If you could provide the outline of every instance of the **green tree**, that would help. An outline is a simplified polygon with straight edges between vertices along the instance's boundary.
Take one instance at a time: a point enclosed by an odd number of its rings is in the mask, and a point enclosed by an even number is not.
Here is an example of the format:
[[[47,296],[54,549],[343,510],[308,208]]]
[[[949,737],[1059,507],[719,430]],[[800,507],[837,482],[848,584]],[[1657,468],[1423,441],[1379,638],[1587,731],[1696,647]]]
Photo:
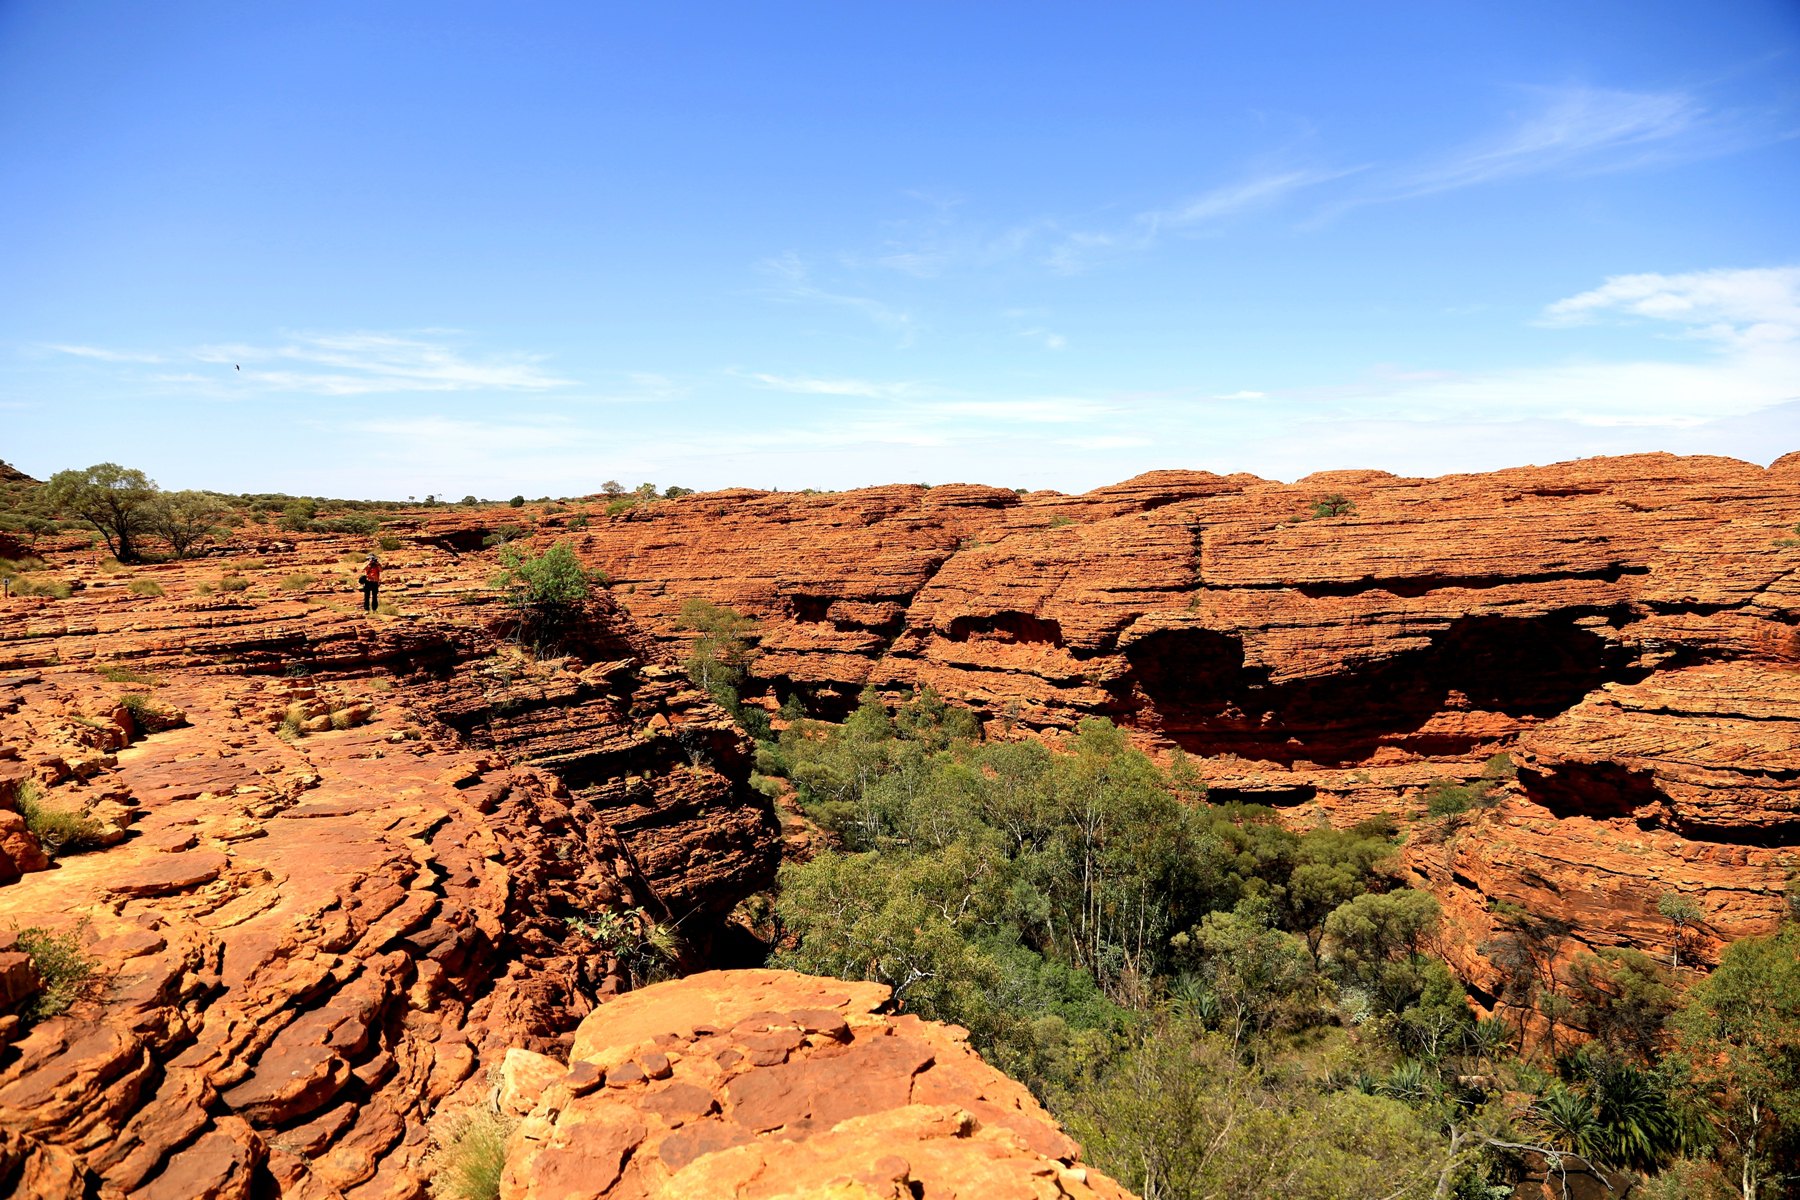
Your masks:
[[[570,544],[560,540],[539,556],[525,556],[516,545],[505,545],[500,552],[502,569],[493,582],[505,591],[508,603],[518,615],[518,635],[521,641],[529,637],[541,643],[557,639],[576,617],[596,581],[596,575],[584,569]]]
[[[993,916],[1004,895],[988,864],[966,852],[934,866],[908,856],[825,853],[804,864],[787,864],[781,868],[776,912],[784,928],[799,936],[795,947],[778,955],[779,964],[794,970],[885,983],[908,1008],[927,1018],[970,1022],[981,1009],[980,995],[998,981],[998,971],[973,946],[969,936],[981,916]]]
[[[1424,939],[1437,927],[1440,911],[1437,901],[1426,893],[1406,888],[1384,893],[1367,893],[1341,904],[1325,921],[1325,934],[1335,947],[1337,964],[1347,981],[1367,989],[1371,997],[1386,1011],[1399,1013],[1416,998],[1425,983],[1422,973]]]
[[[1313,961],[1305,945],[1295,936],[1270,926],[1271,909],[1265,902],[1245,901],[1232,911],[1208,913],[1199,926],[1170,940],[1174,951],[1192,954],[1235,1050],[1255,1033],[1302,1018],[1317,998],[1317,978]]]
[[[738,689],[744,680],[752,654],[751,638],[756,630],[756,621],[727,607],[696,597],[683,602],[675,627],[697,634],[691,644],[685,666],[690,679],[701,689],[721,698],[729,691],[729,707],[736,707]]]
[[[1597,954],[1582,952],[1568,967],[1566,974],[1574,1006],[1572,1019],[1610,1050],[1632,1054],[1644,1062],[1652,1061],[1657,1054],[1667,1019],[1676,1007],[1676,990],[1666,968],[1641,952],[1628,949],[1606,949]]]
[[[1658,912],[1669,921],[1672,927],[1671,940],[1672,960],[1671,965],[1679,971],[1682,946],[1689,935],[1688,930],[1703,920],[1704,912],[1693,899],[1676,892],[1667,892],[1660,896],[1657,904]]]
[[[317,503],[306,498],[297,498],[284,505],[280,526],[284,531],[301,532],[311,529],[318,512]]]
[[[1723,1145],[1735,1159],[1741,1200],[1762,1200],[1782,1194],[1800,1169],[1800,1006],[1800,926],[1789,924],[1776,934],[1739,940],[1726,948],[1714,973],[1694,985],[1673,1020],[1689,1093],[1706,1106]]]
[[[219,497],[203,491],[184,490],[157,494],[152,503],[150,517],[151,528],[168,541],[176,557],[185,558],[206,539],[217,534],[229,511]]]
[[[1350,1090],[1328,1091],[1296,1085],[1294,1064],[1241,1063],[1225,1038],[1176,1021],[1157,1030],[1114,1063],[1070,1103],[1067,1119],[1093,1161],[1149,1200],[1343,1200],[1347,1197],[1419,1200],[1447,1195],[1469,1159],[1399,1101]]]
[[[58,511],[71,512],[94,527],[106,541],[110,552],[121,561],[134,561],[138,555],[134,539],[151,529],[153,501],[159,489],[141,470],[124,468],[114,463],[102,463],[82,470],[72,469],[58,472],[46,483],[46,500]]]

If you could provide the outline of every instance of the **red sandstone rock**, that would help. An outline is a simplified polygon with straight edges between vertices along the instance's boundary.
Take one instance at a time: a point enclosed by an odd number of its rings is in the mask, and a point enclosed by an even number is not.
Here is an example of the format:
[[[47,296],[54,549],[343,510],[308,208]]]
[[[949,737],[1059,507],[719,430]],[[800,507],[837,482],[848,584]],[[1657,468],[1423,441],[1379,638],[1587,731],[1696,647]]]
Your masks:
[[[1129,1194],[1108,1178],[1079,1164],[1080,1151],[1022,1087],[985,1065],[968,1047],[963,1030],[885,1014],[889,990],[879,985],[812,978],[779,971],[708,972],[632,993],[599,1008],[577,1031],[568,1075],[554,1076],[538,1065],[519,1073],[526,1083],[503,1091],[501,1104],[528,1112],[512,1139],[502,1193],[506,1200],[547,1200],[571,1194],[624,1198],[926,1197],[1125,1198]],[[605,1074],[608,1086],[600,1091],[574,1083],[581,1069]]]
[[[1700,889],[1731,897],[1730,930],[1765,928],[1777,911],[1773,846],[1791,842],[1795,817],[1792,725],[1793,693],[1751,678],[1800,666],[1800,549],[1789,544],[1797,505],[1795,455],[1765,470],[1737,460],[1652,454],[1427,480],[1338,471],[1283,485],[1250,477],[1161,471],[1080,496],[893,487],[819,496],[739,492],[660,502],[568,534],[583,555],[617,579],[614,594],[660,637],[679,644],[678,607],[696,595],[757,616],[763,632],[753,682],[835,715],[870,681],[895,697],[923,684],[982,711],[995,732],[1065,729],[1087,714],[1113,717],[1153,747],[1183,746],[1222,798],[1273,802],[1302,824],[1422,813],[1421,791],[1435,778],[1472,779],[1491,755],[1514,747],[1545,770],[1527,770],[1506,811],[1459,883],[1453,869],[1409,851],[1414,870],[1446,901],[1466,969],[1479,976],[1489,900],[1526,895],[1543,915],[1570,920],[1581,943],[1660,942],[1641,914],[1659,889]],[[1655,788],[1626,806],[1681,836],[1652,837],[1598,798],[1621,778]],[[1353,502],[1352,514],[1313,519],[1313,504],[1331,494]],[[427,524],[445,535],[467,516],[446,513]]]
[[[346,539],[319,538],[269,552],[243,594],[199,593],[222,569],[217,561],[160,564],[115,577],[75,563],[83,587],[69,601],[0,607],[0,777],[38,779],[48,805],[84,811],[118,831],[118,844],[46,863],[0,785],[0,848],[22,877],[0,889],[0,923],[74,932],[97,964],[96,986],[64,1015],[32,1026],[0,1064],[0,1178],[24,1179],[42,1197],[417,1197],[423,1181],[427,1116],[512,1046],[557,1049],[599,995],[622,986],[619,964],[564,923],[562,915],[636,906],[681,926],[699,954],[722,915],[772,876],[779,832],[766,803],[742,785],[748,748],[726,718],[659,660],[660,650],[601,596],[562,660],[529,661],[509,645],[489,566],[430,550],[389,556],[391,584],[407,616],[368,618],[327,591],[293,594],[276,583],[302,568],[329,579]],[[156,727],[127,747],[111,715],[123,690],[143,691],[189,724]],[[290,741],[277,728],[294,703],[326,717],[324,729]],[[110,684],[95,668],[116,663],[154,678],[154,683]],[[160,581],[163,598],[132,597],[123,584],[139,573]]]

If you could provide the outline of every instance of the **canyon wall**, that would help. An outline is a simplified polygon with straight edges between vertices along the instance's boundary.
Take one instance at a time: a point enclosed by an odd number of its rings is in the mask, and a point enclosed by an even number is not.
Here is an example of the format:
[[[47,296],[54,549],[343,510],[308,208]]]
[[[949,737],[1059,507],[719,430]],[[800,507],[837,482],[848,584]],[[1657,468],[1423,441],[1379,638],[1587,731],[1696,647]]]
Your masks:
[[[752,698],[839,716],[867,686],[896,699],[925,685],[980,711],[992,736],[1058,736],[1089,715],[1113,718],[1151,750],[1191,753],[1216,798],[1272,804],[1295,826],[1393,817],[1404,833],[1404,869],[1445,903],[1443,946],[1484,1003],[1503,1000],[1493,945],[1528,913],[1561,956],[1590,945],[1672,950],[1658,899],[1680,892],[1704,913],[1684,952],[1700,958],[1773,922],[1800,828],[1800,455],[1772,466],[1658,455],[1427,480],[1349,471],[1289,483],[1164,471],[1077,496],[955,485],[812,495],[734,491],[640,504],[608,517],[602,505],[414,510],[389,522],[389,611],[359,613],[351,581],[362,538],[247,531],[204,560],[116,569],[72,537],[45,546],[69,598],[10,597],[0,611],[0,1014],[0,1186],[44,1196],[408,1198],[424,1194],[435,1119],[476,1105],[498,1077],[522,1121],[520,1152],[550,1171],[614,1153],[643,1155],[632,1194],[653,1194],[698,1165],[761,1172],[761,1143],[810,1126],[830,1059],[874,1054],[889,1098],[847,1117],[856,1136],[899,1143],[892,1179],[837,1179],[820,1151],[821,1187],[931,1186],[969,1152],[1072,1195],[1112,1194],[1041,1115],[943,1032],[885,1015],[853,984],[805,1005],[783,991],[758,1012],[651,1031],[627,1062],[583,1044],[576,1025],[655,973],[731,963],[740,943],[726,914],[773,879],[781,833],[768,804],[746,786],[751,746],[681,673],[681,604],[702,597],[758,618]],[[531,653],[493,580],[491,535],[513,525],[538,549],[563,539],[611,579],[547,653]],[[96,964],[90,983],[27,1020],[44,994],[27,946],[64,935]],[[90,813],[96,850],[49,860],[17,809],[35,804]],[[1481,794],[1467,813],[1427,816],[1427,788],[1475,781]],[[764,1127],[741,1091],[793,1118]],[[652,920],[680,935],[673,949],[643,943]],[[511,1195],[534,1195],[536,1172],[510,1177]],[[689,1137],[727,1139],[683,1160]],[[745,1074],[734,1053],[786,1080]]]
[[[492,568],[426,549],[389,556],[396,615],[357,612],[345,560],[351,539],[304,537],[207,560],[108,572],[93,556],[52,555],[54,573],[78,585],[68,600],[12,599],[0,620],[0,929],[0,997],[11,1007],[42,999],[27,947],[41,932],[68,938],[95,970],[60,1012],[0,1016],[0,1191],[36,1196],[415,1198],[424,1195],[431,1115],[485,1095],[488,1073],[509,1049],[566,1053],[581,1017],[651,964],[634,943],[637,909],[682,935],[689,964],[721,958],[727,910],[772,881],[780,834],[765,800],[744,787],[749,743],[602,595],[563,636],[565,656],[534,659],[512,643],[511,614],[487,583]],[[48,862],[15,809],[21,804],[87,810],[102,848]]]
[[[1511,754],[1518,778],[1491,784],[1493,806],[1409,837],[1408,864],[1453,914],[1446,951],[1481,989],[1494,975],[1479,947],[1496,932],[1495,910],[1517,905],[1567,926],[1568,947],[1630,945],[1666,954],[1671,930],[1655,904],[1669,890],[1691,896],[1707,914],[1697,951],[1769,925],[1800,828],[1800,706],[1800,453],[1764,469],[1737,460],[1655,454],[1424,480],[1366,471],[1326,473],[1292,483],[1166,470],[1076,496],[962,485],[892,486],[826,495],[729,491],[639,505],[614,516],[556,513],[535,531],[539,545],[564,537],[614,580],[613,595],[658,637],[679,648],[681,603],[698,596],[758,618],[762,635],[749,691],[839,716],[866,685],[894,697],[924,685],[981,711],[994,734],[1064,731],[1087,715],[1113,718],[1152,748],[1180,747],[1197,758],[1216,798],[1272,803],[1298,824],[1421,814],[1430,783],[1475,780],[1495,754]],[[466,514],[445,513],[420,521],[418,537],[479,542]]]

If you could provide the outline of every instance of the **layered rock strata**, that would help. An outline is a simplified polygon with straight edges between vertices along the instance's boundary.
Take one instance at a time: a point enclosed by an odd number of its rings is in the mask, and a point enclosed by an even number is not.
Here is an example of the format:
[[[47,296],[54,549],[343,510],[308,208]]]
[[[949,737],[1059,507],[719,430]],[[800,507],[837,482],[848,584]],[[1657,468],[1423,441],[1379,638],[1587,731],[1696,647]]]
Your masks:
[[[521,654],[482,564],[427,550],[390,555],[388,591],[401,615],[357,612],[336,539],[300,538],[297,546],[121,572],[52,556],[51,570],[79,585],[68,601],[14,600],[0,615],[0,801],[86,813],[97,849],[48,862],[16,811],[4,813],[0,926],[67,937],[93,969],[65,1011],[31,1018],[36,979],[17,988],[24,1013],[0,1020],[0,1189],[36,1196],[411,1198],[425,1194],[428,1115],[513,1046],[565,1052],[581,1016],[631,982],[630,945],[590,933],[603,916],[635,936],[652,921],[678,930],[692,959],[705,957],[725,911],[772,879],[779,833],[765,802],[743,786],[747,743],[602,596],[551,660]],[[156,580],[163,595],[140,595],[126,581]]]
[[[1414,842],[1409,865],[1454,911],[1471,970],[1497,902],[1524,899],[1571,927],[1571,949],[1628,943],[1666,954],[1672,929],[1655,911],[1667,891],[1692,892],[1708,910],[1698,951],[1772,920],[1796,834],[1792,672],[1800,668],[1800,453],[1763,468],[1731,459],[1645,455],[1432,479],[1338,471],[1288,483],[1167,470],[1077,496],[966,486],[895,486],[824,495],[724,492],[641,505],[617,515],[557,514],[537,530],[540,543],[562,537],[615,579],[615,595],[657,636],[679,647],[681,603],[697,596],[757,617],[762,631],[750,688],[837,716],[870,684],[893,698],[925,685],[983,712],[992,734],[1059,733],[1086,716],[1110,716],[1154,748],[1180,747],[1196,757],[1217,798],[1273,803],[1297,823],[1420,816],[1432,782],[1474,780],[1496,753],[1516,753],[1523,770],[1489,795],[1505,801]],[[469,538],[465,514],[421,519],[420,538]]]
[[[602,1007],[581,1023],[566,1063],[521,1051],[507,1056],[498,1089],[498,1108],[518,1122],[509,1142],[502,1200],[557,1200],[574,1195],[620,1200],[954,1200],[1128,1200],[1124,1188],[1080,1162],[1080,1149],[1022,1087],[984,1064],[968,1047],[964,1030],[890,1013],[888,988],[772,971],[709,972],[634,992]]]

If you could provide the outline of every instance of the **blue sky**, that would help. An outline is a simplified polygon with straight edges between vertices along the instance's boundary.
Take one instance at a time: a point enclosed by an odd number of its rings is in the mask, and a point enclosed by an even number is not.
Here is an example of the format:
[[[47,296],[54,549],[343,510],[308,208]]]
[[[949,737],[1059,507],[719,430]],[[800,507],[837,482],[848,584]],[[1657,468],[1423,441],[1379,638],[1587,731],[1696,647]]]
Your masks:
[[[969,481],[1076,491],[1163,466],[1279,477],[1354,466],[1428,475],[1657,448],[1767,460],[1800,446],[1800,12],[1793,2],[1085,4],[109,4],[9,0],[0,24],[0,456],[38,475],[107,458],[143,467],[165,485],[361,496],[585,494],[607,478],[704,488]]]

